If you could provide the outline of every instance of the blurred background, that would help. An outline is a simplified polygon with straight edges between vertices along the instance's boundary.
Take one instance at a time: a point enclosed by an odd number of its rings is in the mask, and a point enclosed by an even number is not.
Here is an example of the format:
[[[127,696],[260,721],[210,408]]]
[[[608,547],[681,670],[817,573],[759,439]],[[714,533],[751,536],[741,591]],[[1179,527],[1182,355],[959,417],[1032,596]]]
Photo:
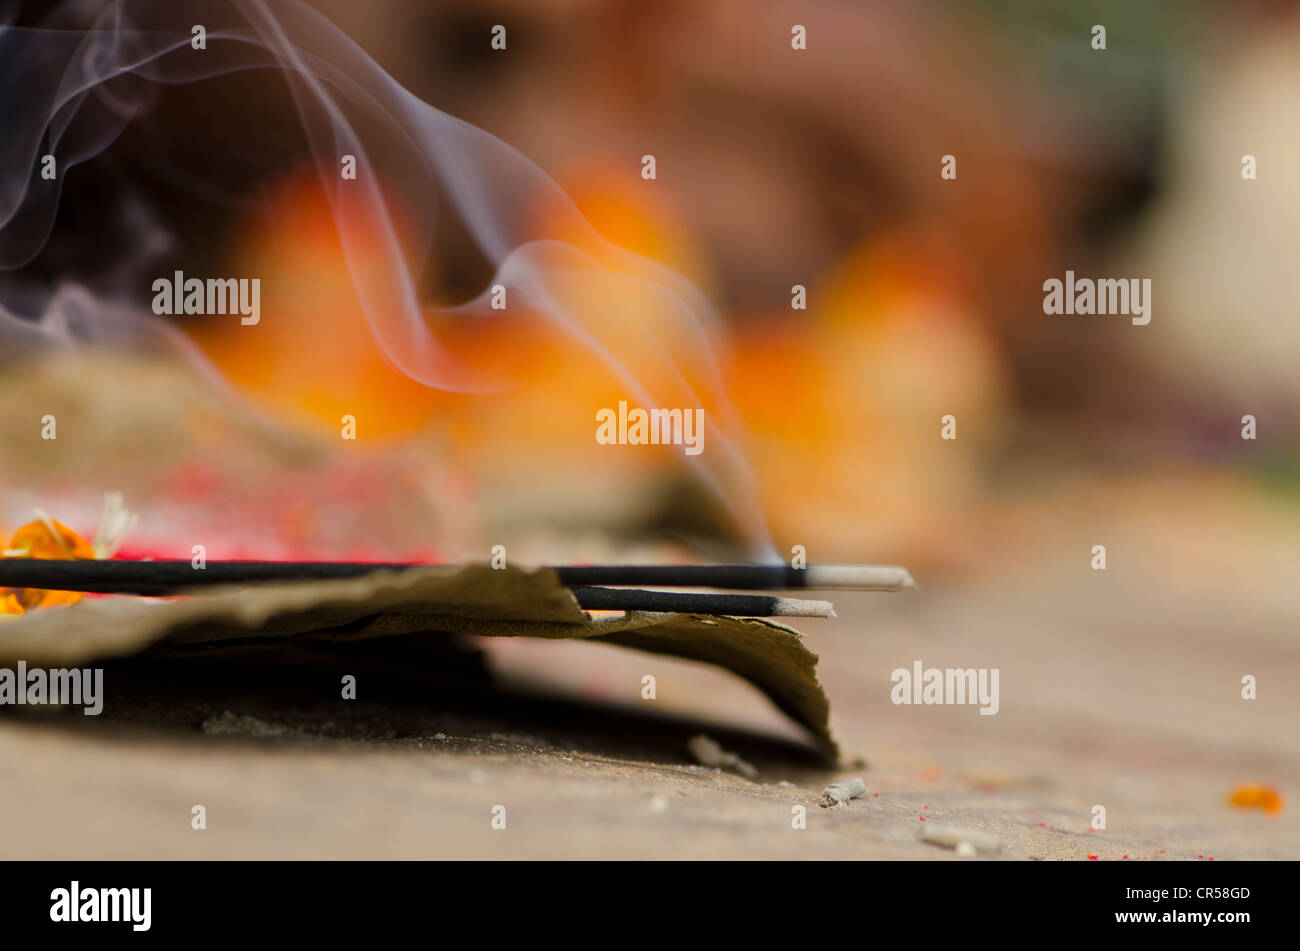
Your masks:
[[[504,139],[550,174],[600,233],[697,283],[722,317],[712,342],[777,557],[802,544],[810,560],[906,563],[923,587],[910,602],[846,598],[842,622],[815,645],[834,663],[824,676],[850,747],[950,749],[946,769],[990,745],[1039,736],[1054,755],[1021,773],[1070,766],[1073,749],[1186,768],[1211,787],[1294,780],[1296,702],[1279,694],[1300,672],[1293,643],[1300,598],[1300,334],[1295,262],[1300,254],[1300,9],[1290,2],[769,2],[315,0],[315,5],[417,96]],[[213,375],[189,361],[80,347],[2,360],[0,392],[0,521],[12,532],[35,504],[88,533],[105,491],[122,491],[142,519],[122,555],[184,557],[201,540],[211,557],[483,559],[496,543],[524,562],[755,558],[748,529],[686,467],[680,448],[598,446],[593,412],[621,398],[615,376],[591,352],[525,321],[464,328],[456,344],[467,359],[509,365],[513,386],[493,395],[442,392],[411,380],[387,364],[366,324],[287,90],[277,76],[255,72],[166,89],[111,147],[68,175],[59,217],[42,253],[0,279],[0,302],[75,280],[61,304],[76,315],[108,299],[147,308],[156,275],[260,275],[262,321],[178,320]],[[915,658],[1004,667],[1001,731],[951,708],[919,711],[883,740],[888,671]],[[1151,322],[1045,316],[1042,283],[1070,269],[1080,276],[1151,278]],[[467,301],[492,278],[449,228],[422,278],[431,300]],[[1247,715],[1237,694],[1241,675],[1269,671],[1275,679]],[[576,658],[567,669],[583,688],[600,692],[600,677]],[[58,415],[59,440],[41,444],[33,418]],[[342,415],[357,416],[359,440],[339,440]],[[508,24],[507,52],[488,46],[496,23]],[[807,27],[807,51],[791,50],[791,25]],[[939,438],[944,415],[957,418],[957,440]],[[1243,180],[1242,156],[1256,156],[1258,179]],[[1090,47],[1096,23],[1107,27],[1106,51]],[[792,286],[806,287],[807,309],[791,309]],[[898,752],[917,777],[933,763]],[[1107,571],[1091,567],[1097,544],[1108,547]],[[939,177],[946,154],[956,156],[956,180]],[[656,180],[640,175],[646,153],[657,156]],[[1241,438],[1245,414],[1257,418],[1258,438]]]
[[[1098,5],[1082,10],[1039,4],[683,4],[652,10],[613,0],[554,3],[322,3],[315,4],[415,94],[509,142],[551,174],[603,236],[682,273],[706,292],[726,323],[714,344],[778,555],[801,543],[815,559],[902,561],[943,572],[977,570],[989,546],[1034,533],[1034,501],[1089,485],[1132,501],[1145,489],[1292,505],[1296,414],[1293,267],[1300,188],[1287,166],[1295,151],[1299,26],[1290,3]],[[207,318],[176,320],[261,421],[235,414],[231,398],[102,366],[98,382],[50,396],[52,410],[79,399],[115,422],[1,461],[6,521],[25,520],[29,499],[74,490],[58,510],[85,519],[97,511],[99,484],[147,500],[135,546],[162,547],[177,528],[212,536],[211,554],[466,558],[497,542],[548,557],[607,558],[642,542],[713,556],[746,554],[735,518],[692,478],[680,450],[597,446],[593,412],[623,396],[601,360],[565,338],[504,322],[466,332],[462,353],[512,365],[511,390],[487,396],[437,392],[390,368],[368,331],[284,82],[259,70],[165,90],[110,148],[68,174],[59,215],[43,252],[0,284],[11,294],[75,281],[90,302],[111,296],[146,307],[157,274],[261,276],[262,325]],[[1149,276],[1154,284],[1152,324],[1044,316],[1042,282],[1071,268],[1081,276]],[[458,302],[482,292],[491,276],[453,234],[440,243],[424,277],[430,298]],[[9,404],[42,383],[18,379],[9,360]],[[361,420],[358,443],[337,439],[345,413]],[[492,25],[509,23],[507,54],[489,48]],[[1108,26],[1108,50],[1086,43],[1093,20]],[[809,50],[791,50],[791,22],[807,27]],[[958,440],[939,439],[942,415],[958,418]],[[1255,443],[1239,438],[1245,413],[1260,420]],[[1242,181],[1242,155],[1257,156],[1259,180]],[[657,180],[640,177],[644,153],[657,155]],[[957,157],[957,180],[939,178],[944,154]],[[807,310],[791,309],[792,286],[807,287]],[[6,419],[8,445],[31,424]]]

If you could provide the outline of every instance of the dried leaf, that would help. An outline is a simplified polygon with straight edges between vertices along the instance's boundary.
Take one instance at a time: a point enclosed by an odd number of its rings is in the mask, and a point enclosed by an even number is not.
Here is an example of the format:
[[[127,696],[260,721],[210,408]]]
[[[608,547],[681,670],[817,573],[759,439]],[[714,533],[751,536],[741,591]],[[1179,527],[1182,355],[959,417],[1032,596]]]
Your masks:
[[[817,659],[794,629],[768,620],[689,615],[632,613],[596,618],[582,610],[553,571],[467,567],[378,572],[354,579],[222,588],[178,599],[104,598],[12,619],[0,627],[0,663],[26,662],[65,666],[133,654],[153,645],[234,645],[246,638],[290,637],[307,633],[350,639],[365,639],[425,632],[590,640],[712,663],[734,672],[759,688],[785,713],[811,731],[828,753],[835,753],[828,726],[828,701],[815,675]]]

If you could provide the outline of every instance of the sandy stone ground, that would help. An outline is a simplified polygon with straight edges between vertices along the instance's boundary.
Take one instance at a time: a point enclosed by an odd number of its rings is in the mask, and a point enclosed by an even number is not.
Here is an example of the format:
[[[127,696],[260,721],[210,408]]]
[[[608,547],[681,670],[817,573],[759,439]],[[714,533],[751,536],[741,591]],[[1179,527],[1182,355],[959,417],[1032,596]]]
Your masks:
[[[1191,860],[1300,857],[1300,838],[1290,798],[1300,784],[1300,653],[1296,649],[1293,524],[1250,529],[1248,579],[1217,586],[1187,584],[1189,557],[1233,562],[1232,517],[1200,526],[1210,550],[1175,534],[1159,512],[1107,526],[1113,567],[1093,573],[1068,537],[1021,539],[984,572],[905,595],[840,595],[838,619],[802,625],[820,663],[845,761],[834,769],[818,762],[789,723],[748,686],[712,668],[597,645],[485,641],[496,686],[484,686],[475,655],[448,655],[445,682],[432,683],[341,662],[264,665],[177,661],[109,666],[106,715],[24,710],[0,716],[0,853],[9,858],[861,858],[971,860],[916,838],[923,821],[994,834],[1004,844],[996,859]],[[919,660],[928,666],[999,668],[1000,712],[982,717],[974,706],[897,706],[890,702],[890,672]],[[687,740],[702,731],[756,766],[756,781],[693,763]],[[1273,784],[1288,801],[1281,816],[1228,807],[1234,785]],[[841,810],[815,804],[824,784],[858,775],[868,792]],[[337,700],[338,669],[359,669],[359,699]],[[1240,678],[1258,677],[1259,699],[1241,700]],[[1106,806],[1106,829],[1089,831],[1093,805]],[[657,699],[641,700],[641,677],[657,677]],[[193,805],[206,807],[207,829],[191,829]],[[793,806],[807,809],[807,829],[792,829]],[[493,806],[505,806],[506,829],[491,828]]]

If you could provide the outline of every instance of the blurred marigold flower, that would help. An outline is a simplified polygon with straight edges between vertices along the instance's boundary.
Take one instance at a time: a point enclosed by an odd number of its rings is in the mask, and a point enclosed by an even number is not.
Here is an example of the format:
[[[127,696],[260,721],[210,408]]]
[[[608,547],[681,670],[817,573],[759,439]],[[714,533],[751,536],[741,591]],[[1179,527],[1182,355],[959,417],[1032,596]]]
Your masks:
[[[1278,790],[1274,787],[1255,784],[1241,784],[1234,789],[1229,800],[1230,804],[1237,808],[1257,808],[1272,814],[1279,814],[1283,808],[1283,800]]]
[[[107,493],[100,524],[93,544],[65,525],[51,518],[41,509],[34,510],[37,518],[18,529],[0,554],[4,558],[29,558],[53,560],[109,558],[116,552],[137,521],[138,516],[126,510],[120,493]],[[20,615],[31,609],[72,604],[82,600],[79,592],[26,589],[0,589],[0,616]]]

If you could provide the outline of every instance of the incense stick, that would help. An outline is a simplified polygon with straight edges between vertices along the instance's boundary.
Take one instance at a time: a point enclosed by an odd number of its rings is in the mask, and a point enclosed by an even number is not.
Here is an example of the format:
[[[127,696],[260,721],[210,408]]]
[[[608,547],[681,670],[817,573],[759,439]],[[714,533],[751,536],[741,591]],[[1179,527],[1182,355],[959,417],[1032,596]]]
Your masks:
[[[612,610],[702,614],[741,617],[836,617],[834,608],[830,601],[798,599],[760,595],[664,592],[635,589],[574,586],[572,590],[580,606],[587,610]]]
[[[559,567],[555,569],[566,584],[631,585],[652,585],[672,587],[708,587],[724,589],[803,589],[807,588],[897,591],[916,586],[909,572],[901,566],[873,565],[812,565],[801,569],[782,564],[772,565],[723,564],[719,565],[613,566],[581,566]]]
[[[361,576],[380,570],[408,570],[433,566],[402,563],[236,561],[209,561],[203,569],[195,569],[189,561],[73,560],[0,559],[0,587],[28,587],[59,590],[104,591],[105,583],[142,594],[163,594],[186,588],[264,582],[337,579]],[[815,588],[896,591],[915,586],[907,569],[897,566],[849,565],[813,565],[800,570],[786,565],[743,565],[561,566],[553,568],[566,585],[702,587],[725,589],[771,590]]]

